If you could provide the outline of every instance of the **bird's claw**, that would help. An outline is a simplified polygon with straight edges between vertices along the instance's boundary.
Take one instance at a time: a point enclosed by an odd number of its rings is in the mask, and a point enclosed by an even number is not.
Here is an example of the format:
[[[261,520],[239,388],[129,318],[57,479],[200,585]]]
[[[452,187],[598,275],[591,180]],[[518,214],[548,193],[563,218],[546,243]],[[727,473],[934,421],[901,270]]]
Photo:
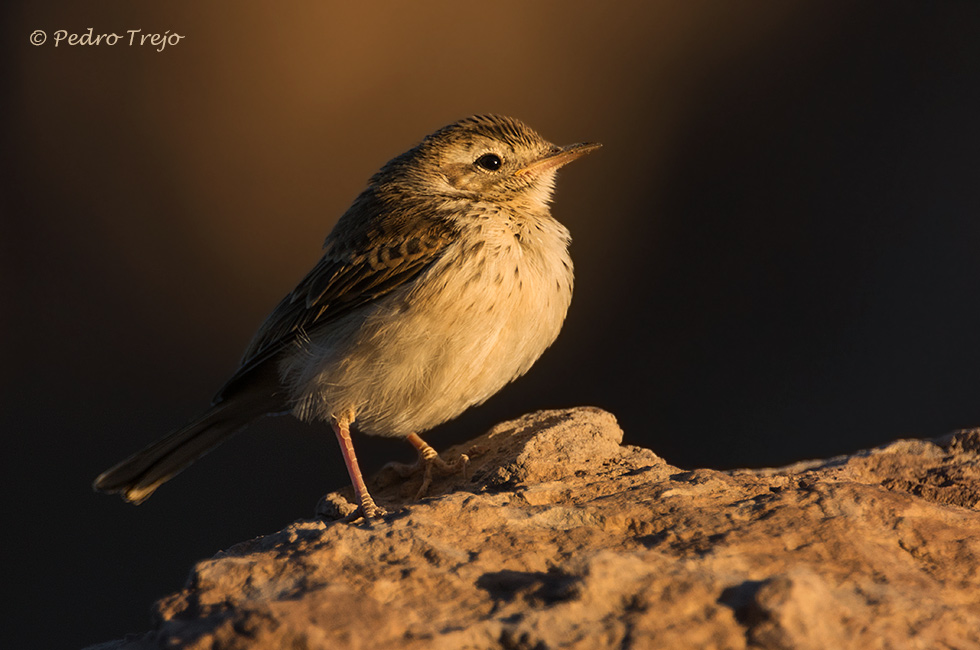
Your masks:
[[[437,455],[427,456],[420,454],[415,464],[391,463],[390,467],[402,478],[410,478],[421,471],[423,474],[421,483],[415,498],[417,501],[427,495],[428,490],[431,485],[433,476],[433,470],[437,471],[442,475],[447,476],[458,472],[462,473],[464,480],[469,478],[468,471],[469,458],[466,454],[462,454],[453,462],[447,462]]]
[[[352,524],[362,520],[369,525],[375,520],[380,519],[388,513],[385,509],[375,504],[372,499],[369,503],[358,506],[356,510],[339,520],[344,523]]]

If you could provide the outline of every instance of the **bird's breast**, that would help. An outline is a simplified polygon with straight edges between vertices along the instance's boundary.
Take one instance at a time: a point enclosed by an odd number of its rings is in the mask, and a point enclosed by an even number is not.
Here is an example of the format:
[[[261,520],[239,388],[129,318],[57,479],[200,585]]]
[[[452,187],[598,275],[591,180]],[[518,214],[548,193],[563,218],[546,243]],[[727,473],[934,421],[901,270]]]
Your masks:
[[[446,256],[439,268],[433,269],[432,278],[418,284],[419,304],[439,305],[425,312],[440,314],[433,319],[450,323],[444,333],[445,338],[460,342],[457,356],[468,356],[489,366],[497,365],[512,371],[508,380],[526,371],[530,365],[557,336],[570,304],[573,281],[572,263],[568,254],[568,235],[563,226],[553,221],[516,229],[512,224],[491,221],[463,233],[454,250]]]
[[[316,407],[305,417],[325,417],[342,410],[352,411],[361,430],[376,435],[402,436],[428,429],[487,399],[512,380],[526,372],[558,335],[571,301],[573,276],[566,229],[554,220],[517,229],[505,220],[487,219],[468,226],[431,267],[410,284],[371,308],[352,330],[342,336],[314,338],[313,353],[307,356],[309,380],[296,385],[296,401]]]

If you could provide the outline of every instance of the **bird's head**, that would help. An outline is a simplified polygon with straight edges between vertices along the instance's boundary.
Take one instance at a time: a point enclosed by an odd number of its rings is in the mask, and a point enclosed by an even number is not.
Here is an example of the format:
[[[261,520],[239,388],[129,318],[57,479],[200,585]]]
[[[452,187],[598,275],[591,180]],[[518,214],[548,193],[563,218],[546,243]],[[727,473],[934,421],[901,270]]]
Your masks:
[[[546,208],[553,190],[556,170],[569,162],[600,147],[598,143],[580,143],[562,147],[550,143],[517,119],[493,114],[466,118],[443,128],[428,136],[416,147],[391,161],[371,180],[376,183],[393,183],[401,189],[422,195],[464,199],[501,204],[517,203],[532,207]]]

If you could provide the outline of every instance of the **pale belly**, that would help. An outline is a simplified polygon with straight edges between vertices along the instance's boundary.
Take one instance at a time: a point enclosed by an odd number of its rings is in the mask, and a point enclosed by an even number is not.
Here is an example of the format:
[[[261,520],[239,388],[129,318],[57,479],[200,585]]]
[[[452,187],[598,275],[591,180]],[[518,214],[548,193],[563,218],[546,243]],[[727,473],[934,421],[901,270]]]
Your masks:
[[[388,295],[376,305],[317,335],[301,350],[284,360],[283,374],[290,378],[298,418],[325,419],[352,413],[357,428],[364,433],[385,436],[402,436],[427,430],[486,400],[515,378],[525,373],[557,336],[567,312],[572,292],[572,266],[563,241],[561,247],[549,247],[550,255],[530,254],[516,245],[485,257],[482,264],[452,264],[453,254],[447,255],[414,285]]]

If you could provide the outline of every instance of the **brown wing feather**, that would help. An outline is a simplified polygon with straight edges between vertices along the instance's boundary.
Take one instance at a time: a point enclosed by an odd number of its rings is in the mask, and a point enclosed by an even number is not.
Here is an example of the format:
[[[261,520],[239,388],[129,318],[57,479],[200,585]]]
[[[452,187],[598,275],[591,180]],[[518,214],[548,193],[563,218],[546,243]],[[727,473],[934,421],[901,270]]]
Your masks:
[[[260,328],[244,353],[240,368],[215,397],[216,403],[236,391],[253,371],[301,337],[338,319],[365,304],[377,299],[414,280],[441,256],[456,234],[454,226],[438,214],[420,214],[402,203],[398,214],[380,218],[357,219],[361,215],[380,214],[367,208],[379,207],[373,198],[362,195],[341,219],[325,243],[323,257],[289,295],[284,298]],[[381,247],[368,242],[385,242]],[[419,230],[419,221],[426,225]],[[365,205],[366,200],[375,205]]]

